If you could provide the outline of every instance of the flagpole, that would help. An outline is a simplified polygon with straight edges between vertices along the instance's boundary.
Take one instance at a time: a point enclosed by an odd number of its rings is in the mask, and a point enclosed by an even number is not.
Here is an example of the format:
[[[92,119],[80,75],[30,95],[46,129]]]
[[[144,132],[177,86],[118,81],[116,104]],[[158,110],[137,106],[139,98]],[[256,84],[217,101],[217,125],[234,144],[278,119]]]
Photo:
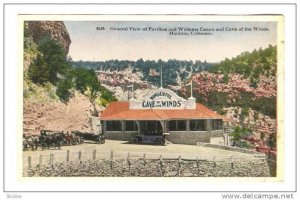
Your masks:
[[[191,65],[191,97],[193,97],[193,80],[192,79],[193,67]]]
[[[162,64],[161,67],[160,72],[161,80],[161,84],[160,88],[162,88]]]
[[[130,98],[134,99],[134,91],[133,84],[129,86],[127,86],[128,96],[128,100],[129,98],[129,92],[128,88],[130,88],[131,86],[132,97]]]
[[[191,78],[191,97],[193,97],[193,82]]]

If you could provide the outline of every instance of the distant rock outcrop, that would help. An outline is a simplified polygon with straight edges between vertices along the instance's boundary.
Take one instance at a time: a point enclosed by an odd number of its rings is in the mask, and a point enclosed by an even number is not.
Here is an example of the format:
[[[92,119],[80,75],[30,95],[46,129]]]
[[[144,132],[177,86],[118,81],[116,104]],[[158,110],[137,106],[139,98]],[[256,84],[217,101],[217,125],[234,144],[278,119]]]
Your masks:
[[[57,40],[62,44],[64,49],[65,49],[66,54],[68,54],[71,41],[69,34],[63,22],[61,21],[29,21],[28,23],[29,33],[32,37],[34,42],[36,42],[36,43],[44,37],[48,35],[52,38],[52,39]]]

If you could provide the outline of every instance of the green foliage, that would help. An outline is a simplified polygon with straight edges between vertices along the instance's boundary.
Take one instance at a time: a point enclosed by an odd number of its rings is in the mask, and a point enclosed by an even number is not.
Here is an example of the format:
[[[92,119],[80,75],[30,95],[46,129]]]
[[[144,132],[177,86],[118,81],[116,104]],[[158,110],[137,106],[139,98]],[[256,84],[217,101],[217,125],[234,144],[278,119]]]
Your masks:
[[[28,76],[34,83],[45,84],[48,80],[49,82],[48,75],[48,67],[45,61],[41,55],[39,54],[38,54],[36,59],[35,60],[30,66],[28,72]]]
[[[242,107],[241,114],[243,117],[247,117],[249,114],[249,108],[247,107],[243,108]]]
[[[229,78],[228,74],[224,74],[223,78],[223,82],[224,84],[228,84],[229,80]]]
[[[229,134],[232,138],[233,142],[233,146],[236,146],[237,142],[240,142],[242,138],[249,135],[250,133],[251,135],[251,130],[247,128],[239,126],[235,126],[237,127],[234,127],[234,131]]]
[[[104,103],[107,103],[105,105],[104,105],[102,106],[106,106],[106,105],[108,103],[115,101],[117,101],[117,98],[108,90],[102,86],[100,87],[101,89],[101,99],[106,100],[102,102]]]
[[[219,114],[224,115],[227,113],[225,109],[224,111],[224,108],[222,108],[218,111],[217,111]]]
[[[245,78],[250,78],[252,87],[257,87],[258,79],[261,74],[268,76],[276,76],[277,54],[277,47],[275,46],[269,45],[269,47],[265,49],[260,48],[259,51],[255,49],[252,53],[246,52],[241,54],[234,58],[230,59],[227,58],[214,66],[210,70],[211,72],[216,73],[220,73],[225,74],[224,80],[226,83],[226,76],[230,73],[234,73],[243,74]]]
[[[70,65],[66,60],[66,55],[64,50],[59,42],[51,39],[52,38],[46,37],[45,38],[41,40],[38,44],[37,49],[39,53],[37,57],[30,67],[28,73],[29,78],[35,83],[42,84],[44,84],[49,81],[50,83],[55,84],[59,81],[57,74],[65,75],[68,70],[70,69]]]
[[[216,111],[220,114],[222,115],[226,113],[225,112],[222,108],[230,106],[227,102],[228,97],[227,99],[228,94],[224,92],[211,91],[208,97],[208,101],[205,100],[203,96],[196,93],[193,94],[193,95],[196,99],[197,103],[199,103],[203,104]],[[178,95],[183,96],[181,93]],[[188,98],[188,96],[185,96],[186,97],[184,98]]]
[[[69,72],[67,75],[58,82],[57,87],[56,93],[59,97],[61,101],[66,102],[68,101],[70,97],[72,97],[71,89],[75,86],[74,85],[72,79],[73,81],[73,74]]]
[[[71,95],[70,91],[69,91],[72,87],[68,81],[64,80],[62,81],[60,81],[57,86],[56,94],[59,96],[61,101],[67,102],[69,99]]]
[[[33,83],[43,85],[49,88],[49,84],[57,85],[56,94],[62,101],[68,101],[71,96],[70,89],[74,88],[73,87],[72,79],[73,81],[73,74],[71,68],[71,66],[66,59],[66,55],[64,50],[61,44],[57,41],[53,40],[49,37],[44,38],[36,45],[31,41],[30,37],[25,37],[24,44],[24,48],[28,51],[32,46],[35,47],[38,53],[35,59],[30,66],[28,72],[28,77]],[[27,36],[26,30],[24,35]],[[53,98],[56,97],[52,94]]]
[[[101,91],[99,96],[95,100],[97,104],[102,106],[106,107],[110,102],[117,101],[117,98],[108,90],[102,86],[100,86],[100,91]]]
[[[253,145],[246,141],[242,140],[241,140],[237,142],[236,142],[235,146],[238,147],[242,148],[253,149]]]
[[[32,38],[28,37],[30,38],[24,38],[24,60],[27,60],[35,57],[39,52],[37,48],[37,45],[33,42]]]
[[[74,88],[89,97],[90,101],[92,102],[99,97],[100,104],[107,105],[109,102],[118,100],[113,94],[103,87],[100,88],[100,84],[93,69],[77,68],[72,69],[71,64],[71,60],[66,58],[66,54],[62,46],[59,42],[48,37],[43,38],[38,44],[35,44],[30,36],[27,23],[24,24],[24,61],[28,56],[34,59],[29,68],[28,73],[25,73],[25,85],[23,90],[24,94],[24,98],[38,97],[39,93],[48,94],[49,98],[57,99],[57,97],[62,101],[67,102],[72,95],[72,89]],[[125,61],[120,63],[124,65]],[[44,100],[44,97],[40,98]]]
[[[268,146],[272,148],[276,148],[277,147],[277,143],[276,134],[271,134],[267,139],[266,143],[267,143]]]
[[[24,24],[24,50],[28,50],[29,49],[33,46],[37,46],[33,41],[32,36],[31,38],[29,31],[28,24],[26,21]]]
[[[89,90],[88,95],[87,95],[91,101],[95,100],[97,96],[97,92],[101,91],[100,90],[100,84],[94,71],[94,70],[82,68],[75,68],[73,72],[73,73],[75,77],[75,88],[81,92],[83,95],[85,92],[85,91]]]
[[[206,101],[203,96],[196,93],[193,94],[196,99],[198,103],[201,103],[216,111],[221,114],[222,113],[220,109],[224,108],[225,107],[238,107],[242,108],[242,115],[246,116],[249,109],[250,108],[251,108],[256,111],[274,118],[276,117],[276,99],[275,97],[271,98],[265,98],[253,99],[254,95],[252,93],[246,92],[241,92],[240,94],[240,98],[238,98],[236,102],[227,103],[228,98],[228,94],[224,92],[219,92],[213,91],[211,92],[210,92]],[[186,98],[188,98],[188,96],[184,96],[184,95],[180,93],[180,95]]]
[[[143,74],[143,80],[147,81],[153,85],[160,86],[160,76],[151,76],[150,69],[154,69],[159,73],[162,66],[163,74],[163,86],[170,85],[177,85],[178,83],[177,77],[182,79],[186,79],[190,77],[191,68],[193,68],[193,73],[195,73],[210,69],[213,65],[213,63],[210,63],[198,61],[193,62],[193,61],[171,59],[167,61],[157,60],[159,61],[151,60],[143,60],[142,58],[136,61],[122,60],[111,60],[103,62],[81,61],[73,61],[72,64],[77,67],[97,70],[101,70],[119,71],[124,70],[130,66],[133,68],[132,71],[133,73],[140,72]]]
[[[23,90],[23,96],[24,100],[27,100],[31,102],[44,102],[42,103],[48,102],[52,102],[58,100],[59,98],[56,93],[56,89],[58,89],[50,83],[48,82],[47,82],[43,85],[38,85],[34,84],[31,80],[27,79],[24,79]]]
[[[90,101],[92,102],[97,101],[95,102],[99,105],[105,106],[108,104],[113,101],[117,101],[117,98],[108,90],[105,87],[101,86],[96,75],[95,71],[91,69],[81,68],[76,68],[73,70],[73,74],[75,78],[75,88],[78,90],[83,94],[84,94],[89,97]]]

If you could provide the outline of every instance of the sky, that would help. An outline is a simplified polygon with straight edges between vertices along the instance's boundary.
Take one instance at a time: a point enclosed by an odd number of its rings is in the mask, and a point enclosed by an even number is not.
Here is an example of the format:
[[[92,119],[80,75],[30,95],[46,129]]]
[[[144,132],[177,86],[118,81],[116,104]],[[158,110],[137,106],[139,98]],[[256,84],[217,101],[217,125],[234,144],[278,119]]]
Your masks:
[[[135,61],[141,58],[145,60],[162,60],[166,61],[170,59],[185,60],[198,60],[210,62],[218,62],[225,59],[234,57],[245,51],[253,51],[254,49],[265,48],[270,45],[276,45],[277,31],[276,22],[249,22],[238,21],[240,22],[196,21],[179,22],[173,21],[169,22],[153,21],[63,21],[68,31],[72,41],[70,46],[69,55],[75,61],[81,60],[88,61],[104,61],[114,59]],[[269,31],[253,31],[253,27],[258,27],[267,28]],[[176,33],[186,33],[190,35],[170,35],[170,31],[175,30]],[[179,31],[179,27],[193,29],[193,30]],[[131,31],[128,27],[140,28],[140,30]],[[245,27],[252,28],[252,31],[246,31]],[[207,33],[211,35],[199,35],[199,34]],[[97,30],[97,27],[103,30]],[[214,29],[213,31],[206,29]]]

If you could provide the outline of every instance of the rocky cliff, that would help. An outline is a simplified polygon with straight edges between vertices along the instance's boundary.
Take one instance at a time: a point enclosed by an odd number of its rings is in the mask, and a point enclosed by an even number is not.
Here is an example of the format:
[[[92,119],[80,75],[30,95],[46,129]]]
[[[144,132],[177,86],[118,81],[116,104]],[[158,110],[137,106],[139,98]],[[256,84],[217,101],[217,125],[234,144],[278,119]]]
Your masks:
[[[89,122],[93,106],[87,97],[76,91],[72,91],[73,94],[71,99],[67,102],[61,102],[56,93],[56,86],[51,84],[49,82],[43,85],[33,83],[26,74],[26,69],[30,68],[30,64],[36,59],[36,56],[39,52],[37,48],[37,44],[43,37],[48,36],[55,40],[57,40],[62,44],[67,56],[71,42],[68,32],[63,22],[57,21],[30,21],[25,23],[24,30],[24,73],[25,71],[23,86],[23,134],[39,134],[40,130],[47,129],[55,131],[70,131],[74,130],[83,131],[91,131],[92,129],[90,122]]]
[[[28,23],[29,33],[32,37],[34,42],[36,42],[36,43],[44,37],[49,35],[52,39],[57,40],[62,44],[64,49],[67,55],[69,51],[69,47],[71,43],[71,40],[67,30],[63,22],[59,21],[31,21],[29,22]]]
[[[76,91],[73,96],[68,103],[64,103],[60,101],[53,101],[51,102],[43,100],[44,101],[37,101],[37,96],[35,100],[28,98],[24,100],[23,117],[23,134],[29,134],[38,135],[41,130],[65,131],[74,131],[91,132],[92,128],[89,121],[93,111],[93,106],[90,102],[87,97],[83,95]],[[45,94],[44,92],[40,92],[40,95]],[[98,106],[97,109],[101,109]]]

